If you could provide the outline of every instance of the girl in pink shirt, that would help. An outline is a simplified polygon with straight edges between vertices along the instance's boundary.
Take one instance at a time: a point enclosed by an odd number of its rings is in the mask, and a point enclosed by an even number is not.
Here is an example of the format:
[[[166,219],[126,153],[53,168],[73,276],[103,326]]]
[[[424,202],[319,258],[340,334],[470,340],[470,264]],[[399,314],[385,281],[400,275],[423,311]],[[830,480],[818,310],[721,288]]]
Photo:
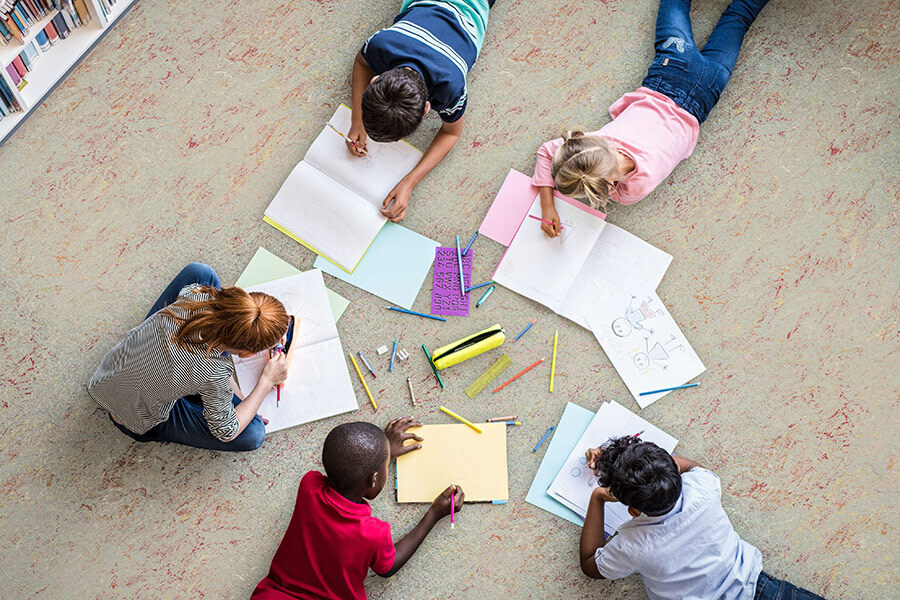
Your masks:
[[[540,147],[532,183],[540,189],[543,218],[553,224],[543,224],[542,229],[553,238],[560,234],[560,220],[553,201],[553,190],[582,201],[596,209],[603,209],[610,200],[622,204],[632,204],[644,198],[671,173],[677,164],[691,154],[696,144],[700,126],[716,103],[732,72],[745,34],[768,0],[733,0],[723,14],[702,50],[695,46],[689,16],[690,0],[660,0],[655,33],[655,57],[641,86],[633,92],[625,94],[608,109],[613,121],[594,132],[569,131],[561,138],[546,142]]]

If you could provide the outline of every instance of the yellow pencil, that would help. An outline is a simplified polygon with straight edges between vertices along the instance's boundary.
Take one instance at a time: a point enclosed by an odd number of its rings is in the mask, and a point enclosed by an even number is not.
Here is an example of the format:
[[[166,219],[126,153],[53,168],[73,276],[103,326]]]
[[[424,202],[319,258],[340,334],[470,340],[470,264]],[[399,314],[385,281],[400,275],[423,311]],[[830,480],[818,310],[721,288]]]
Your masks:
[[[551,368],[551,373],[549,389],[550,392],[553,392],[554,379],[555,375],[555,367],[557,351],[558,337],[558,329],[555,333],[554,338],[553,350]]]
[[[358,366],[352,354],[348,352],[349,357],[350,357],[354,367],[373,407],[373,409],[377,411],[378,408]]]
[[[473,429],[479,433],[483,433],[483,430],[479,427],[461,416],[451,411],[443,406],[440,406],[440,410],[452,417],[459,420]]]

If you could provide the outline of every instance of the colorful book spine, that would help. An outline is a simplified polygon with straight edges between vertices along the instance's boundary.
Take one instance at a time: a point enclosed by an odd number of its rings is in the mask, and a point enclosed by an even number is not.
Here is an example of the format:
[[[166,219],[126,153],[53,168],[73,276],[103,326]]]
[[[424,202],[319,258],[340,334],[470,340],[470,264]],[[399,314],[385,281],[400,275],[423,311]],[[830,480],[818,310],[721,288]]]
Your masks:
[[[59,35],[60,39],[65,39],[69,37],[70,31],[61,13],[58,12],[53,18],[51,22],[55,28]]]
[[[35,40],[42,51],[48,50],[50,46],[50,42],[44,30],[37,32]]]
[[[47,36],[51,45],[55,45],[59,43],[60,39],[57,31],[52,22],[47,24],[43,31]]]

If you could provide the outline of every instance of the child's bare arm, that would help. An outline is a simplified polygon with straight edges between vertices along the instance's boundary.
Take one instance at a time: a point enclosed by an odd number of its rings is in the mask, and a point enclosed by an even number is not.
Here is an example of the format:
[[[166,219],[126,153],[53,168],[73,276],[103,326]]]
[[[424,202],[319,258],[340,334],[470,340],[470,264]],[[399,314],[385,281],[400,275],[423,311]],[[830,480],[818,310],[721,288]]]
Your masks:
[[[672,455],[678,467],[680,474],[683,474],[692,469],[696,467],[703,467],[698,462],[682,457],[676,455]]]
[[[433,502],[431,506],[416,526],[395,544],[395,558],[393,566],[386,573],[376,573],[383,577],[389,577],[395,574],[412,556],[424,540],[427,535],[440,519],[448,515],[450,511],[450,496],[455,492],[454,510],[459,511],[462,507],[464,500],[464,493],[459,486],[450,486],[441,493]]]
[[[605,501],[615,502],[616,500],[606,488],[598,487],[593,490],[590,500],[580,540],[580,564],[582,572],[591,578],[602,579],[603,577],[600,573],[594,558],[596,549],[605,546],[604,525]]]
[[[395,186],[384,200],[382,214],[393,222],[399,222],[405,218],[412,191],[430,171],[434,169],[448,154],[460,138],[463,128],[464,116],[452,123],[443,122],[428,148],[414,169],[408,174]]]
[[[352,140],[356,142],[356,147],[350,141],[346,142],[349,151],[356,156],[364,156],[366,147],[366,133],[363,125],[361,103],[363,94],[373,77],[374,73],[359,51],[354,60],[352,72],[351,121],[351,128],[347,135]]]
[[[548,236],[553,237],[558,236],[561,230],[561,222],[558,213],[555,208],[553,193],[553,188],[544,186],[539,187],[540,202],[542,211],[542,218],[553,223],[553,226],[542,222],[541,228]]]

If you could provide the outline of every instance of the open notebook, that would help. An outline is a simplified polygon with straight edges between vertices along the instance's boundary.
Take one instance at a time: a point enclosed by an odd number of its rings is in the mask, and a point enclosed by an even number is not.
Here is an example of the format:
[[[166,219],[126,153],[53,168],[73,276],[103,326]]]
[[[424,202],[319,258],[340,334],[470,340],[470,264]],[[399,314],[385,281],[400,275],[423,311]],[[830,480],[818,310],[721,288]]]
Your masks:
[[[589,327],[584,317],[625,281],[651,289],[657,287],[672,260],[671,256],[620,228],[605,222],[597,212],[576,201],[557,198],[555,204],[564,228],[562,239],[548,237],[541,229],[541,221],[525,217],[493,276],[493,280],[512,290],[544,305],[584,327]],[[541,217],[540,198],[536,195],[527,214]]]
[[[614,401],[602,405],[570,453],[568,458],[546,491],[550,496],[582,517],[586,516],[591,493],[598,485],[593,470],[588,468],[585,453],[588,449],[599,446],[611,438],[643,432],[640,437],[644,441],[653,442],[671,453],[677,444],[677,440]],[[631,518],[623,504],[607,502],[605,506],[605,530],[611,535],[623,523]]]
[[[298,320],[294,330],[288,379],[282,388],[280,405],[276,406],[277,394],[275,388],[268,393],[258,411],[260,415],[268,419],[267,433],[357,409],[358,407],[327,295],[321,271],[313,270],[250,287],[246,290],[264,292],[280,300],[288,312]],[[233,357],[240,390],[247,396],[254,389],[267,359],[265,351],[246,359]]]
[[[339,131],[346,134],[350,129],[351,110],[341,104],[329,122],[334,129],[327,124],[308,150],[303,160],[294,168],[265,212],[265,221],[351,274],[386,221],[380,212],[383,200],[400,180],[414,168],[423,154],[405,142],[383,143],[367,140],[368,157],[351,156]]]
[[[460,486],[465,494],[466,502],[492,501],[508,501],[508,474],[507,470],[506,425],[502,423],[485,423],[477,425],[484,431],[480,434],[464,424],[425,425],[408,430],[424,438],[422,448],[398,457],[396,462],[397,502],[431,502],[452,483]]]

